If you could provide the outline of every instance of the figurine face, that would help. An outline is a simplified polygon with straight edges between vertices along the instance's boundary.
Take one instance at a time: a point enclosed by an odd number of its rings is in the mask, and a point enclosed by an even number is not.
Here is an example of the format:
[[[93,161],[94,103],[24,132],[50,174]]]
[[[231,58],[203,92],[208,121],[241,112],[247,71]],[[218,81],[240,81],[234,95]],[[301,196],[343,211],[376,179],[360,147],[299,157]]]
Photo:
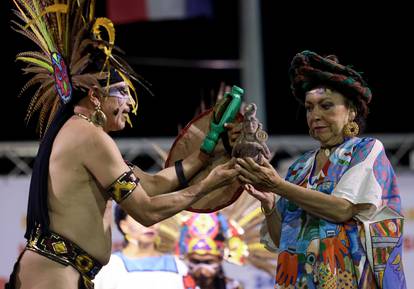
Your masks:
[[[245,120],[243,125],[244,131],[245,133],[252,134],[256,132],[258,128],[259,124],[257,120],[253,119],[249,119],[251,120]]]

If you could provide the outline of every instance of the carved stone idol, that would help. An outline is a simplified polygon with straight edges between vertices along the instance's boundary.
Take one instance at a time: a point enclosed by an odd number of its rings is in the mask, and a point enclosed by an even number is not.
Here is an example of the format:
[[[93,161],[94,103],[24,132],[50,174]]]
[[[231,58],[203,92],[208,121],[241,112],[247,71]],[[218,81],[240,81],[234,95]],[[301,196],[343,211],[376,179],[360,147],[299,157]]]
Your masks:
[[[262,129],[262,125],[256,117],[256,112],[257,108],[254,103],[250,103],[244,110],[244,119],[242,125],[242,130],[240,135],[236,141],[232,151],[232,156],[237,157],[250,157],[254,159],[257,163],[262,164],[263,158],[270,159],[271,155],[266,143],[268,136],[266,132]]]

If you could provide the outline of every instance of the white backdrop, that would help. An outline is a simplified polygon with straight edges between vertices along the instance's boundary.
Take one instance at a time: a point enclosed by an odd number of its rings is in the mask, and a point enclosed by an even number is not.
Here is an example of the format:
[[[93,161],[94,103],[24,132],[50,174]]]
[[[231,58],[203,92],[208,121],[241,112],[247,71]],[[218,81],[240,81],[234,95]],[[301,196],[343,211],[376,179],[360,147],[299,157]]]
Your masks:
[[[4,283],[8,278],[12,270],[15,261],[20,251],[25,245],[24,233],[25,223],[25,216],[27,207],[28,191],[30,180],[28,177],[0,177],[0,194],[1,198],[0,215],[1,222],[0,229],[1,234],[0,241],[0,289],[2,289]],[[414,274],[410,274],[414,269],[414,173],[399,173],[398,178],[402,197],[403,207],[403,212],[406,218],[405,225],[404,255],[403,259],[407,282],[407,288],[414,289]],[[252,267],[247,266],[241,267],[229,264],[225,264],[225,270],[228,276],[236,279],[242,282],[245,289],[269,289],[273,288],[273,277]],[[114,245],[118,244],[122,238],[115,228],[113,234]]]

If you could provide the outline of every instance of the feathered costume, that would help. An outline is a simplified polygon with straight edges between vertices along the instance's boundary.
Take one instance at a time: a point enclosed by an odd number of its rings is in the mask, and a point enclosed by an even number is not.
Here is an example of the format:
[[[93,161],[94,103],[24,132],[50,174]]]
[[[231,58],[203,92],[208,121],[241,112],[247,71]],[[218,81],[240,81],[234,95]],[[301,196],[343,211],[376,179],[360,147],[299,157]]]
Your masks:
[[[22,88],[21,94],[34,85],[38,87],[31,99],[26,116],[28,122],[35,113],[39,112],[38,131],[42,137],[37,157],[34,164],[30,187],[25,238],[28,239],[28,246],[34,244],[44,236],[52,234],[51,238],[60,238],[49,231],[49,219],[47,199],[48,189],[49,160],[53,142],[57,134],[66,121],[74,114],[74,105],[91,89],[100,96],[108,96],[109,84],[124,81],[136,96],[132,80],[140,80],[123,59],[114,53],[115,28],[108,18],[94,18],[95,0],[13,0],[16,8],[14,12],[19,21],[12,21],[12,28],[17,32],[25,36],[37,45],[38,50],[22,52],[18,54],[16,59],[27,64],[23,69],[24,73],[34,75]],[[9,286],[14,286],[17,263],[11,277]],[[90,276],[83,275],[86,287],[90,286],[86,280],[92,278],[95,272],[90,272]],[[72,253],[83,258],[83,252],[74,248]],[[134,105],[132,112],[136,113],[138,102],[131,100]],[[65,256],[69,261],[65,264],[73,265],[69,259],[73,257]],[[61,241],[66,244],[71,242],[67,240]],[[47,251],[52,248],[43,248]]]
[[[244,192],[235,203],[227,207],[219,212],[207,214],[201,214],[184,211],[160,223],[161,249],[167,251],[171,250],[171,245],[176,244],[176,253],[183,256],[193,252],[204,254],[213,254],[222,256],[224,260],[237,265],[252,265],[273,275],[276,267],[275,261],[276,255],[266,250],[263,244],[260,244],[259,226],[264,219],[259,202],[248,194]]]

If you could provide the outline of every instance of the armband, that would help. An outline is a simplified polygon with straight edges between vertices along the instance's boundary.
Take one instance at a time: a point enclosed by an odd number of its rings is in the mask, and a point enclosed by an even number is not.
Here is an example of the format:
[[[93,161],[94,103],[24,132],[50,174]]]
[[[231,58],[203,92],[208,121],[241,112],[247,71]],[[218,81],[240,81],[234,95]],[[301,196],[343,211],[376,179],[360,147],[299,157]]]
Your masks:
[[[129,161],[124,159],[125,164],[126,164],[132,171],[135,166],[132,162]]]
[[[183,167],[182,162],[184,160],[180,159],[175,162],[175,169],[176,173],[179,183],[180,184],[179,189],[182,189],[188,187],[188,182],[185,176]]]
[[[130,195],[139,183],[139,178],[137,178],[134,174],[132,170],[129,171],[124,173],[119,177],[111,184],[107,190],[107,192],[112,199],[116,201],[115,202],[119,203]]]

